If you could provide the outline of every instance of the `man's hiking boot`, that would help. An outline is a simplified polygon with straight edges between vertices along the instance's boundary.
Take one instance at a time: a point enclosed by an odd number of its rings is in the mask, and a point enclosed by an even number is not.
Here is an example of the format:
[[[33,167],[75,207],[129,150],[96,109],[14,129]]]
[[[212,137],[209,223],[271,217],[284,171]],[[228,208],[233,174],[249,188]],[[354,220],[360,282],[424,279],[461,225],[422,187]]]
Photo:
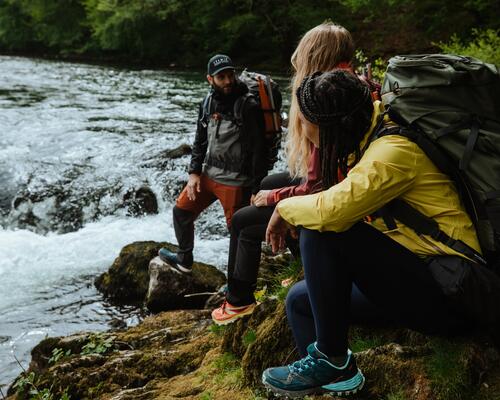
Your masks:
[[[355,393],[363,387],[365,379],[361,371],[357,368],[354,356],[350,350],[348,351],[347,360],[343,366],[339,367],[332,364],[326,355],[320,352],[316,347],[316,343],[311,343],[307,349],[308,355],[300,360],[286,366],[265,369],[262,376],[262,381],[266,388],[275,394],[292,398],[301,397],[312,394],[328,394],[334,396],[347,396]]]
[[[248,305],[237,307],[232,305],[225,300],[221,306],[213,310],[211,315],[213,320],[215,324],[220,325],[225,325],[231,323],[244,316],[252,314],[253,310],[255,309],[256,303],[252,303]]]
[[[192,266],[186,266],[181,264],[178,257],[178,254],[171,251],[166,248],[162,248],[157,252],[160,259],[170,265],[175,271],[182,273],[192,273]]]

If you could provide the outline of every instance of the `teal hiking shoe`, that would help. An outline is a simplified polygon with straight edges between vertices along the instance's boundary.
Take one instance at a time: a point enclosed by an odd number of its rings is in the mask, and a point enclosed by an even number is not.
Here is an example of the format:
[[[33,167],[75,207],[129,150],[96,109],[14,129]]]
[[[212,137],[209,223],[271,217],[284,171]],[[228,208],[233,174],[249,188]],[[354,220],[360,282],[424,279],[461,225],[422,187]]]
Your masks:
[[[175,270],[178,272],[183,273],[191,273],[192,271],[192,267],[183,265],[180,262],[177,253],[175,253],[171,251],[166,248],[162,248],[158,251],[158,255],[162,261],[166,262],[168,264]]]
[[[286,366],[265,369],[262,376],[262,381],[265,387],[276,395],[281,396],[286,396],[292,398],[301,397],[312,394],[329,394],[333,396],[347,396],[355,393],[363,387],[365,380],[364,376],[357,367],[354,356],[349,349],[346,363],[340,367],[335,366],[329,361],[327,356],[320,352],[316,347],[316,343],[311,343],[307,349],[308,355],[300,360]]]

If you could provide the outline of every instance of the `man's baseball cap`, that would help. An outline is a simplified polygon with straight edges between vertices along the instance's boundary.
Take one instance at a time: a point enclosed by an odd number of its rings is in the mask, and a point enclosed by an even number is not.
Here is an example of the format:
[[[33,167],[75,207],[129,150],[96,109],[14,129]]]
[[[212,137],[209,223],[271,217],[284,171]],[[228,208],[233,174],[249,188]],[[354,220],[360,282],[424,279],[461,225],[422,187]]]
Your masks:
[[[219,54],[214,56],[210,59],[208,63],[207,70],[208,75],[213,76],[224,70],[229,69],[235,69],[232,61],[230,57],[226,55]]]

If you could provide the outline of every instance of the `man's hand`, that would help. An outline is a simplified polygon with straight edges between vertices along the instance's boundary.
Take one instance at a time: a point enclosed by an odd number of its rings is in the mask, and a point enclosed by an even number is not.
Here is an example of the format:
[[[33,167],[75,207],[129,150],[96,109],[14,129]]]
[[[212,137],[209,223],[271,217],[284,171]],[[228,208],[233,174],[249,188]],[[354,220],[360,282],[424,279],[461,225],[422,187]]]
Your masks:
[[[280,216],[279,212],[276,207],[267,226],[266,235],[266,242],[271,245],[273,252],[281,251],[285,249],[285,238],[288,231],[290,231],[292,237],[297,239],[297,233],[295,227],[290,224]]]
[[[200,176],[196,174],[192,173],[189,177],[187,185],[187,195],[189,200],[191,201],[195,201],[196,199],[196,193],[199,193],[201,189],[200,186]]]
[[[260,190],[258,193],[253,196],[252,197],[252,204],[257,207],[261,207],[268,206],[267,197],[270,190]]]

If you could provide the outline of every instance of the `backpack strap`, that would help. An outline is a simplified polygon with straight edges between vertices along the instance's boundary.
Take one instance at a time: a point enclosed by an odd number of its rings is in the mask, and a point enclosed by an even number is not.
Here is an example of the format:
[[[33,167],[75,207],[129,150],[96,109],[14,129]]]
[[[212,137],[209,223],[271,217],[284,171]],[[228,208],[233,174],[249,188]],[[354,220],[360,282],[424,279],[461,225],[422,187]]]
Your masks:
[[[202,104],[202,114],[199,120],[199,121],[205,129],[208,125],[208,123],[211,113],[212,115],[212,100],[213,90],[210,90],[205,97]]]
[[[236,123],[241,127],[243,127],[243,111],[245,106],[247,102],[253,95],[249,92],[248,92],[241,96],[235,101],[233,111],[233,116]]]
[[[468,167],[470,162],[475,145],[479,136],[480,122],[476,115],[470,115],[470,116],[456,123],[440,129],[436,131],[437,139],[449,134],[454,133],[462,129],[470,128],[470,133],[469,133],[464,151],[459,163],[459,169],[464,172]]]
[[[465,256],[476,263],[486,265],[487,263],[481,255],[462,241],[454,239],[449,236],[440,229],[438,223],[433,219],[426,216],[402,200],[396,199],[390,202],[383,207],[384,211],[390,215],[415,231],[419,235],[427,235],[450,248]]]
[[[476,208],[472,193],[464,176],[453,164],[449,158],[417,127],[409,127],[393,126],[389,127],[383,126],[374,134],[375,139],[389,134],[395,134],[406,137],[413,142],[426,154],[439,170],[449,176],[456,185],[459,195],[474,223],[479,220],[478,210]]]
[[[388,229],[395,229],[396,225],[393,219],[396,219],[413,230],[419,235],[427,235],[450,248],[465,256],[475,262],[480,264],[487,265],[486,261],[479,253],[463,242],[452,238],[440,229],[438,223],[431,218],[426,216],[402,200],[398,199],[394,199],[383,207],[377,212],[384,220]],[[382,127],[379,131],[375,133],[375,138],[391,134],[395,134],[407,137],[419,146],[424,152],[436,165],[441,171],[447,174],[455,181],[460,178],[460,174],[453,172],[449,162],[436,146],[431,143],[424,135],[410,129],[397,126],[391,127]],[[468,187],[461,177],[459,187],[466,188]],[[467,197],[470,201],[470,192]]]

